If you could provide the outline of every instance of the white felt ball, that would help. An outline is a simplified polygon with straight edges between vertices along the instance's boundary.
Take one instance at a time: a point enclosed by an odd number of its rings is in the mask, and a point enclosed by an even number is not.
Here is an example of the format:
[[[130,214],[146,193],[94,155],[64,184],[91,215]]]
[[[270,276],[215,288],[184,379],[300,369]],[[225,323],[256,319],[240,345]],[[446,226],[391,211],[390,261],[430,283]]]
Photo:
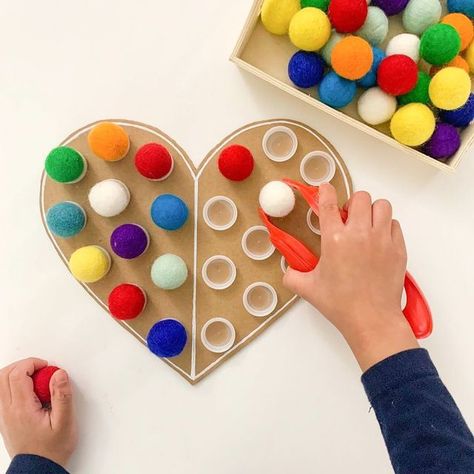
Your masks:
[[[268,183],[260,190],[259,201],[261,207],[266,214],[273,217],[284,217],[291,213],[295,206],[295,196],[293,190],[286,184],[280,181],[273,181]]]
[[[420,40],[418,36],[408,33],[403,33],[393,37],[389,42],[386,48],[386,55],[388,56],[398,54],[406,55],[413,59],[418,64],[419,58]]]
[[[360,97],[358,101],[358,113],[365,122],[371,125],[376,125],[384,123],[390,120],[397,108],[397,101],[395,97],[387,94],[378,87],[374,87],[365,91]]]
[[[108,179],[95,184],[89,192],[89,203],[96,213],[104,217],[110,217],[117,216],[126,209],[130,201],[130,193],[126,185],[118,180],[112,179]]]

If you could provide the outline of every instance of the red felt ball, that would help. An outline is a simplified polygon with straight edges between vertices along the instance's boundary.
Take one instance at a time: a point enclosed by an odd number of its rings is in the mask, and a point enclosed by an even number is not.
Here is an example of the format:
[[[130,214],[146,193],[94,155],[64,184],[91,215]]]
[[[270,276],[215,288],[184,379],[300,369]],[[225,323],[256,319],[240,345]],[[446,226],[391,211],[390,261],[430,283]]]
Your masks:
[[[129,320],[138,317],[142,312],[146,304],[146,296],[143,290],[136,285],[130,284],[121,284],[113,289],[109,296],[108,301],[109,310],[113,317],[120,320]]]
[[[356,31],[362,27],[367,17],[368,11],[367,0],[331,0],[328,10],[328,16],[334,28],[341,33],[351,33]]]
[[[413,90],[417,83],[418,77],[418,68],[416,63],[409,56],[397,54],[389,56],[383,59],[379,66],[377,74],[377,81],[380,88],[388,94],[395,96],[406,94],[412,90]]]
[[[138,172],[147,179],[154,180],[161,180],[167,177],[171,172],[173,168],[173,160],[171,155],[167,149],[163,145],[156,143],[149,143],[144,145],[136,152],[135,159],[135,165]]]
[[[51,402],[50,381],[53,375],[60,368],[53,366],[47,366],[33,373],[32,378],[34,391],[42,404],[48,404]]]
[[[251,152],[243,146],[239,145],[232,145],[225,148],[221,153],[218,160],[218,166],[220,171],[223,176],[230,180],[237,181],[243,181],[251,175],[254,167],[254,160]]]

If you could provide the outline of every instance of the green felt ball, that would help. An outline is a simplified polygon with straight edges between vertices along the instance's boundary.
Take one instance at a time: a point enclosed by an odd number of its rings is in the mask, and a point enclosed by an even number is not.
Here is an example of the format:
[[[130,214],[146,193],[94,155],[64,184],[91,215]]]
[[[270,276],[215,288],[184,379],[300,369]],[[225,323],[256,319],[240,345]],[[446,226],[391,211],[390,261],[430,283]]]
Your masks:
[[[45,171],[50,178],[60,183],[72,183],[76,182],[82,178],[86,170],[86,164],[84,159],[80,153],[69,147],[62,146],[54,149],[47,156],[45,163]]]
[[[301,0],[301,8],[311,7],[318,8],[326,12],[328,8],[330,1],[331,0]]]
[[[334,29],[330,37],[330,38],[326,44],[321,50],[320,52],[323,58],[328,65],[331,65],[331,59],[332,51],[335,45],[341,41],[345,36],[342,34],[337,33]]]
[[[364,25],[356,33],[356,35],[360,36],[373,45],[378,45],[384,41],[388,33],[389,26],[389,22],[387,17],[383,10],[378,7],[370,6],[368,9],[368,13]]]
[[[151,277],[154,284],[160,288],[167,290],[173,290],[178,288],[184,284],[188,276],[188,272],[186,264],[182,258],[176,255],[170,254],[165,254],[156,259],[151,268]]]
[[[420,47],[420,55],[424,60],[433,65],[442,65],[448,63],[459,53],[461,46],[461,39],[459,33],[450,25],[441,23],[432,26],[425,30],[421,38]]]
[[[410,1],[404,11],[402,19],[405,30],[410,33],[420,35],[429,27],[439,22],[442,12],[442,7],[439,0],[410,0]]]
[[[400,105],[406,105],[413,102],[419,103],[428,104],[430,100],[429,97],[429,85],[431,81],[431,77],[426,73],[422,71],[418,71],[418,79],[415,88],[408,93],[398,97],[398,101]]]

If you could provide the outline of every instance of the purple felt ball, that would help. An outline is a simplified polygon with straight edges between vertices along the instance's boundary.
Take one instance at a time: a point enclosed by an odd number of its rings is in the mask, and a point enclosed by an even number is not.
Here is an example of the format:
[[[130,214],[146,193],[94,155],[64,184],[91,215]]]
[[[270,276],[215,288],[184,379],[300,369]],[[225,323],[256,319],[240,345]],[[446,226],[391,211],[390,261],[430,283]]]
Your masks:
[[[403,11],[408,4],[409,0],[374,0],[371,2],[371,6],[376,6],[383,10],[387,16],[395,15]]]
[[[126,259],[133,259],[138,257],[144,253],[147,249],[149,244],[149,237],[147,232],[140,226],[136,224],[125,224],[116,228],[111,235],[110,242],[112,249],[119,257]]]
[[[447,159],[456,153],[461,144],[460,135],[456,127],[445,123],[438,123],[432,137],[427,141],[423,147],[423,151],[428,155],[436,159],[441,160]]]

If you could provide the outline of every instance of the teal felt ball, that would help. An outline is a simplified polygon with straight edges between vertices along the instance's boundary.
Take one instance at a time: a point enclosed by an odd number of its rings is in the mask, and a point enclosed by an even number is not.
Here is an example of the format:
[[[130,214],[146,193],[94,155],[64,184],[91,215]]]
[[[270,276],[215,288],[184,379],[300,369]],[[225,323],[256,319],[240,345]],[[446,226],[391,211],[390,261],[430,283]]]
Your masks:
[[[439,0],[410,0],[406,8],[403,13],[402,19],[403,25],[406,31],[413,34],[420,35],[429,27],[439,22],[442,12],[442,7]]]
[[[348,105],[355,97],[357,87],[355,82],[342,78],[334,72],[329,72],[322,80],[319,86],[319,97],[322,103],[334,108],[342,108]]]
[[[388,18],[382,9],[371,5],[368,9],[367,17],[363,26],[355,34],[365,39],[370,43],[374,45],[378,45],[386,39],[388,33],[389,25]]]
[[[447,5],[448,11],[451,13],[461,13],[467,16],[472,19],[474,19],[474,0],[448,0]]]
[[[70,238],[75,236],[82,231],[86,224],[86,214],[82,207],[75,203],[67,201],[65,202],[61,202],[55,205],[48,210],[46,216],[46,224],[51,232],[58,237],[65,238]]]
[[[151,278],[154,284],[158,287],[165,290],[173,290],[182,286],[188,278],[188,272],[186,264],[182,258],[173,254],[165,254],[156,259],[153,264],[151,270]]]
[[[402,95],[398,97],[398,101],[400,105],[404,105],[415,102],[419,103],[428,104],[430,100],[429,95],[429,86],[431,81],[431,77],[426,73],[422,71],[418,71],[418,79],[415,88],[406,94]]]
[[[331,57],[333,48],[345,37],[345,35],[338,33],[334,29],[330,38],[324,47],[322,48],[320,52],[325,62],[329,65],[331,65]]]
[[[433,65],[441,65],[446,64],[452,60],[459,52],[461,47],[461,39],[459,34],[453,26],[441,23],[432,26],[425,30],[421,38],[420,45],[420,55],[425,61]]]

